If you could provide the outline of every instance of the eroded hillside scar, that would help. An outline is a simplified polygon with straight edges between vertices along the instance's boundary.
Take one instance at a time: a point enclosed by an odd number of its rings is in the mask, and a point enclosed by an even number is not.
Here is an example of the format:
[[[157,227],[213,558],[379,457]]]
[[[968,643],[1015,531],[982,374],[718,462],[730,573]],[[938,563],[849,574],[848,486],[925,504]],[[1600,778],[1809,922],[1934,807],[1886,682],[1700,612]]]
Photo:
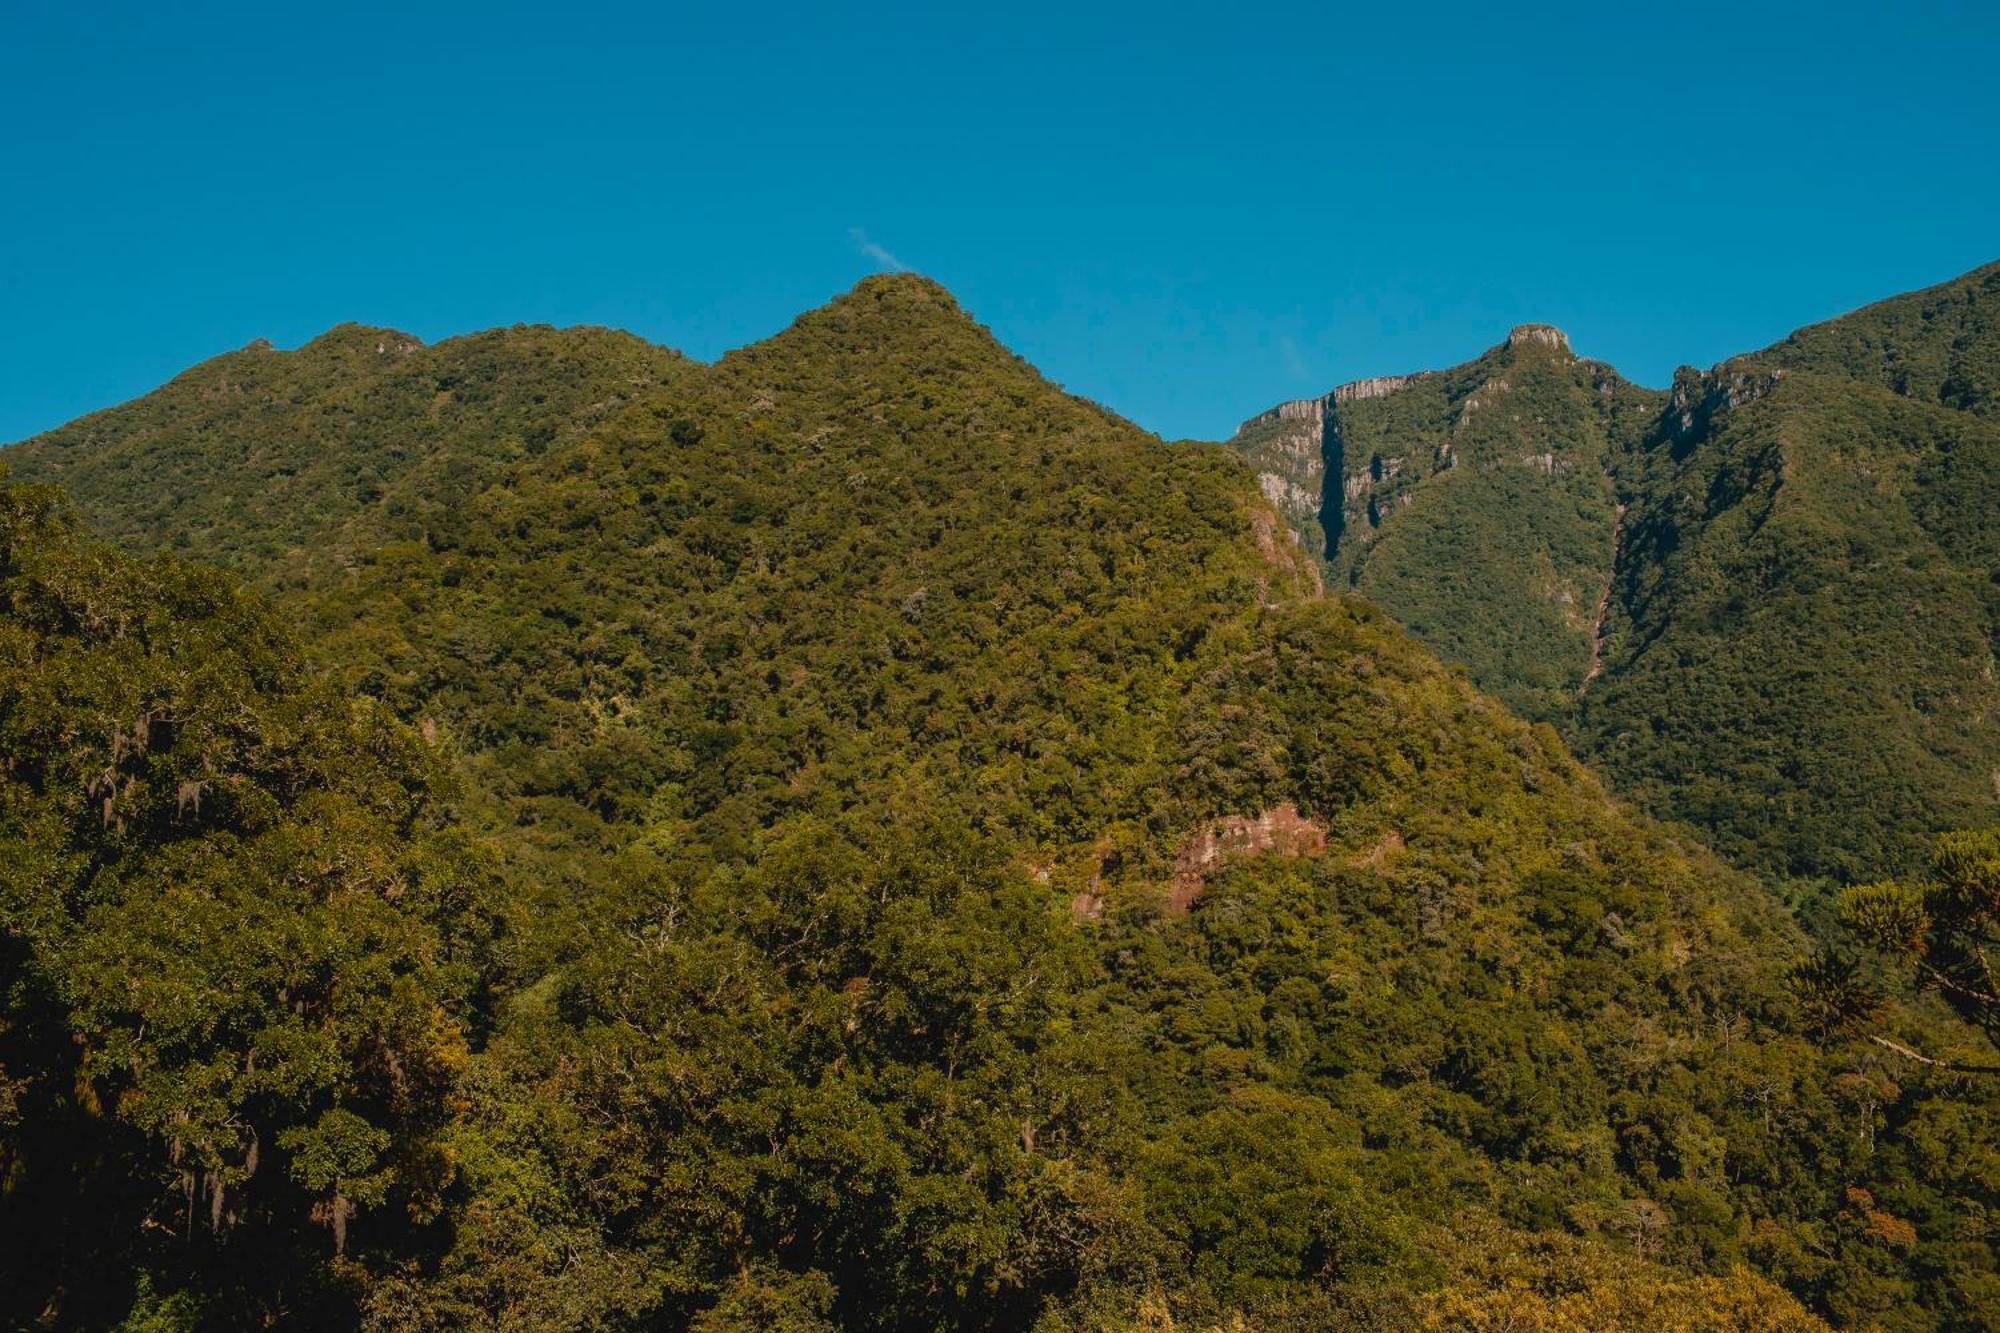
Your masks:
[[[1605,626],[1616,582],[1619,559],[1623,537],[1623,523],[1627,508],[1626,502],[1620,501],[1616,506],[1611,541],[1611,558],[1608,573],[1598,601],[1591,636],[1592,660],[1579,688],[1579,692],[1602,673],[1604,662]]]

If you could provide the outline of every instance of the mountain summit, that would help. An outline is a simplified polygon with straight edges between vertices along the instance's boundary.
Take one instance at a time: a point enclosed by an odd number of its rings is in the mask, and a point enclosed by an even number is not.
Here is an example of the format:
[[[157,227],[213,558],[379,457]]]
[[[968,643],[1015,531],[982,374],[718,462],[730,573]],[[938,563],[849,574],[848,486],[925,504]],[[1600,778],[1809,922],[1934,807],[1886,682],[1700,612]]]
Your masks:
[[[0,453],[15,476],[62,485],[99,532],[132,548],[191,550],[243,573],[258,573],[295,552],[323,547],[340,525],[372,509],[424,509],[470,493],[511,462],[538,452],[685,370],[685,359],[630,335],[602,329],[516,326],[424,345],[410,334],[349,323],[337,326],[291,352],[261,342],[201,363],[140,400],[90,415]]]
[[[1619,501],[1611,462],[1655,409],[1651,398],[1599,363],[1573,357],[1564,334],[1548,325],[1522,325],[1476,361],[1449,370],[1370,378],[1338,387],[1323,398],[1288,404],[1246,422],[1233,439],[1304,543],[1324,559],[1337,586],[1351,587],[1383,605],[1440,652],[1528,716],[1552,721],[1565,715],[1593,662],[1596,614],[1606,582]]]
[[[1509,347],[1518,347],[1528,344],[1538,344],[1555,348],[1564,352],[1570,351],[1568,336],[1560,329],[1550,325],[1530,323],[1517,326],[1510,331],[1507,342]]]

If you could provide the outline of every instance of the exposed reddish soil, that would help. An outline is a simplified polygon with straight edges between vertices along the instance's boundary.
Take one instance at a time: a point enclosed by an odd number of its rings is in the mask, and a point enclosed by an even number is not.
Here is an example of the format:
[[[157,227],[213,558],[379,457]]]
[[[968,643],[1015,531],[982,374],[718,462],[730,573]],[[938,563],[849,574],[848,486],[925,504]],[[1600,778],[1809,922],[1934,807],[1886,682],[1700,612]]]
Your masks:
[[[1171,912],[1186,912],[1200,896],[1208,877],[1225,858],[1269,852],[1283,857],[1316,856],[1326,850],[1325,828],[1300,814],[1294,805],[1286,801],[1254,817],[1227,816],[1208,825],[1184,839],[1177,852],[1169,902]]]

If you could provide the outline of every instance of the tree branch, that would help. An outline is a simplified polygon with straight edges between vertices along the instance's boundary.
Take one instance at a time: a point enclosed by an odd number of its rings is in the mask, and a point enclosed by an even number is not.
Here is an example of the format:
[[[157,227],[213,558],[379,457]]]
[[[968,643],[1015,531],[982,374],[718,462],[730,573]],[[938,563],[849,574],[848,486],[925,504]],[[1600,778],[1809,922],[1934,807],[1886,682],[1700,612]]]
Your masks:
[[[1957,982],[1929,962],[1920,958],[1915,961],[1919,969],[1929,977],[1933,985],[1943,990],[1979,1005],[1992,1006],[2000,1003],[2000,997],[1970,988]]]
[[[1867,1034],[1868,1040],[1897,1054],[1925,1065],[1960,1073],[1991,1075],[2000,1075],[2000,1065],[1971,1065],[1927,1056],[1904,1044],[1880,1035]]]

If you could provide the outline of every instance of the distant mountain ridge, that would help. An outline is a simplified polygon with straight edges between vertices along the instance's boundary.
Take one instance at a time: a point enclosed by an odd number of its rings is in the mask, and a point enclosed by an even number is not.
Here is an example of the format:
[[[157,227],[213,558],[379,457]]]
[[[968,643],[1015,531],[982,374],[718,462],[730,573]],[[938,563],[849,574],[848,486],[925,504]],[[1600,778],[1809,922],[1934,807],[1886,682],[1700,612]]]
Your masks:
[[[1603,363],[1575,357],[1560,330],[1524,325],[1480,358],[1449,370],[1367,379],[1250,418],[1231,440],[1305,545],[1322,555],[1334,583],[1365,594],[1519,711],[1557,725],[1585,757],[1655,812],[1695,823],[1731,855],[1768,871],[1858,877],[1919,856],[1924,832],[2000,818],[2000,689],[1994,671],[2000,599],[2000,435],[1993,418],[2000,375],[2000,264],[1805,329],[1705,373],[1684,368],[1667,392],[1635,387]]]

